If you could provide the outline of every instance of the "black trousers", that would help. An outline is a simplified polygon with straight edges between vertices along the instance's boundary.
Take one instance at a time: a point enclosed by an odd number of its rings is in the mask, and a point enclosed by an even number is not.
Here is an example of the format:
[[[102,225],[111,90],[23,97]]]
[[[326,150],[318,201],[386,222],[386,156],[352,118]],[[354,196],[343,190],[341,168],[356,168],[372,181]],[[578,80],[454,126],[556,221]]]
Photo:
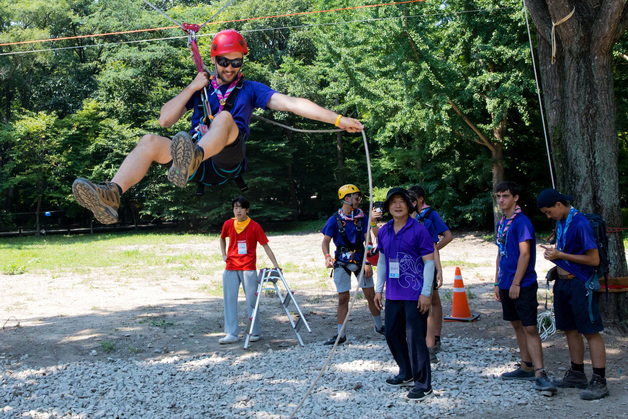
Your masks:
[[[406,379],[412,377],[414,381],[414,388],[419,391],[428,391],[431,387],[431,371],[428,348],[426,344],[427,320],[429,313],[421,314],[417,307],[418,301],[386,300],[385,321],[385,336],[392,355],[399,367],[399,376]]]

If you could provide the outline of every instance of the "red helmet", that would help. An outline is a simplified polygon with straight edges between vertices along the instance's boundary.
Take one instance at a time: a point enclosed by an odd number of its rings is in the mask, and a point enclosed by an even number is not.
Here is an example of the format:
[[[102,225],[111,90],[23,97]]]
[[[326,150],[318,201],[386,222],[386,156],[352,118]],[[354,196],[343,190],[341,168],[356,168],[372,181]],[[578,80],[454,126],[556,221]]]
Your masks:
[[[211,57],[213,57],[227,53],[235,52],[239,52],[245,55],[248,53],[246,42],[240,33],[231,29],[225,30],[218,32],[212,41],[211,50]]]

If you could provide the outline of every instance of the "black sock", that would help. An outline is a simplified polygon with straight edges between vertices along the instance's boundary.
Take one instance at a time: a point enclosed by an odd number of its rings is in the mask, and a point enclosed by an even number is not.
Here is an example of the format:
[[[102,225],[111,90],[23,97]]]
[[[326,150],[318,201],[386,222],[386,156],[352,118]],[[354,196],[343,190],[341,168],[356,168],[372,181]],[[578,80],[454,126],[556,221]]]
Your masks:
[[[441,337],[439,336],[435,336],[435,343],[439,343],[441,341]]]
[[[111,183],[116,186],[118,190],[120,195],[124,194],[123,193],[123,192],[120,186],[117,184],[113,182]]]
[[[600,376],[600,377],[605,378],[605,368],[595,368],[594,366],[593,371],[593,373]]]
[[[578,364],[571,362],[571,369],[575,371],[584,373],[584,364]]]

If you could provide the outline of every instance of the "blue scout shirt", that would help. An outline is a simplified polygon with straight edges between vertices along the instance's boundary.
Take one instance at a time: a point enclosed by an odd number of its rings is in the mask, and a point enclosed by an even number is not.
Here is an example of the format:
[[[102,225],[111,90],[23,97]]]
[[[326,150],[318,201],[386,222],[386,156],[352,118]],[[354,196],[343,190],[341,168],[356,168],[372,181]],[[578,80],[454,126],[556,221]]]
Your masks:
[[[438,243],[439,239],[438,233],[437,233],[435,228],[431,221],[429,217],[424,219],[422,223],[427,229],[431,236],[434,243]],[[420,223],[421,223],[420,215],[418,213],[415,217],[416,220]]]
[[[447,225],[446,225],[436,210],[432,209],[426,218],[426,220],[429,220],[432,225],[433,230],[435,231],[437,236],[438,235],[442,234],[449,229]],[[424,215],[430,207],[426,206],[421,209],[421,215]]]
[[[358,243],[356,240],[356,223],[361,223],[362,235],[359,239],[359,242],[364,243],[364,235],[366,234],[368,227],[368,219],[364,213],[359,209],[353,211],[351,216],[355,220],[344,220],[345,232],[348,239],[353,243]],[[337,250],[341,247],[350,247],[351,244],[346,243],[340,233],[337,221],[335,216],[331,216],[327,221],[322,230],[323,234],[332,238]],[[337,261],[346,263],[351,261],[351,252],[346,252],[342,253],[337,251],[336,256]],[[362,252],[356,252],[354,259],[355,262],[361,262],[363,256]],[[362,216],[358,218],[354,216],[361,214]]]
[[[249,80],[245,80],[242,88],[235,100],[231,113],[236,124],[239,128],[248,137],[250,131],[249,127],[252,113],[255,108],[265,109],[267,104],[271,97],[276,91],[261,83]],[[194,93],[186,105],[186,110],[194,109],[191,121],[191,134],[194,134],[194,130],[204,117],[203,106],[201,98],[202,90]],[[210,84],[207,88],[212,115],[216,115],[219,110],[219,101],[213,88]],[[219,88],[224,95],[230,85],[220,85]]]
[[[434,246],[433,241],[427,228],[411,217],[406,223],[396,234],[393,227],[394,219],[388,222],[378,231],[378,248],[381,254],[385,256],[386,262],[386,300],[418,301],[423,285],[423,269],[424,265],[422,257],[434,252]],[[397,260],[399,264],[399,278],[390,278],[389,269],[391,260]]]
[[[569,225],[565,225],[567,220],[559,220],[556,227],[557,231],[561,227],[566,229],[564,239],[559,244],[557,241],[557,247],[564,246],[561,251],[565,253],[580,255],[585,254],[588,249],[598,249],[591,225],[587,218],[578,211],[573,217]],[[596,266],[585,265],[560,259],[556,259],[551,261],[566,271],[571,273],[584,282],[595,272]]]
[[[536,249],[536,243],[534,229],[529,218],[520,212],[513,220],[505,235],[505,254],[500,254],[498,274],[499,289],[510,289],[515,275],[520,254],[519,247],[519,243],[530,240],[530,259],[526,270],[520,285],[522,287],[527,287],[533,285],[537,280],[537,275],[535,271]],[[499,236],[499,230],[496,235]]]

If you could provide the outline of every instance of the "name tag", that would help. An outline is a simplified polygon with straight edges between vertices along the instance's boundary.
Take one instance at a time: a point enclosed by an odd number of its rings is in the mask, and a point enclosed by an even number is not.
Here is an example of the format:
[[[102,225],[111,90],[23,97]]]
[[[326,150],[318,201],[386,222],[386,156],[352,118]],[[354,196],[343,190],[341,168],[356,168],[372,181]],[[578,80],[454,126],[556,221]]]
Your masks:
[[[390,258],[388,267],[389,269],[389,277],[392,278],[400,278],[399,264],[399,260],[397,259],[391,259]]]
[[[238,241],[237,246],[238,244],[238,254],[242,255],[247,254],[247,245],[246,241]]]

